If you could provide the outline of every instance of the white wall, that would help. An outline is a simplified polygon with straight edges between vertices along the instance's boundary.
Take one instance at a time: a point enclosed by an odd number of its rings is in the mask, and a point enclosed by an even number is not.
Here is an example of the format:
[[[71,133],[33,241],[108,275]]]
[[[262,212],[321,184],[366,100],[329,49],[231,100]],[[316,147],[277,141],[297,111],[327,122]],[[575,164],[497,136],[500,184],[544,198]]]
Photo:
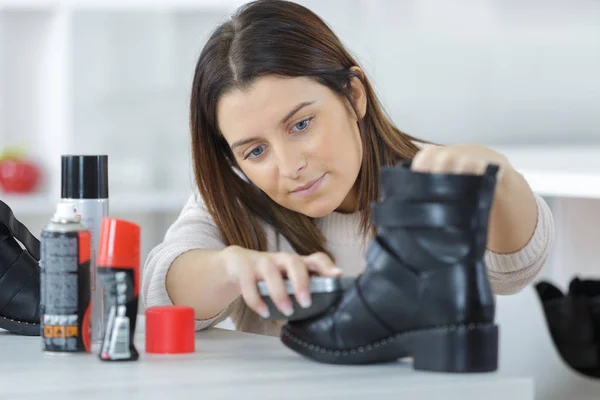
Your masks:
[[[593,0],[562,1],[440,0],[368,0],[362,1],[330,0],[326,1],[304,0],[306,4],[331,24],[368,72],[389,113],[400,128],[416,136],[439,142],[480,142],[491,144],[590,141],[600,141],[600,47],[600,3]],[[124,176],[112,176],[114,185],[129,176],[144,185],[171,185],[177,188],[188,182],[172,179],[187,172],[181,163],[170,162],[175,158],[189,155],[187,107],[194,64],[208,33],[224,16],[219,13],[181,13],[165,15],[155,13],[121,14],[83,12],[74,21],[74,125],[81,140],[74,146],[77,151],[113,151]],[[143,142],[150,138],[155,143],[151,146]],[[139,154],[150,155],[144,163]]]
[[[336,27],[342,37],[366,65],[371,74],[388,110],[400,128],[417,136],[440,142],[478,142],[502,144],[577,141],[600,141],[600,4],[593,0],[558,1],[516,0],[413,0],[405,1],[376,0],[351,7],[354,2],[332,1],[305,1]]]

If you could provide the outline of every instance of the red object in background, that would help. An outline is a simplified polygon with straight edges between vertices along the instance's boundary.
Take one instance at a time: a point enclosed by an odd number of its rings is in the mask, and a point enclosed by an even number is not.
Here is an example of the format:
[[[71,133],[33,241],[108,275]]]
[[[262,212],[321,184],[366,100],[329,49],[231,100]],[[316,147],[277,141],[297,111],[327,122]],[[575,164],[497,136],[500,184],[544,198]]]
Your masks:
[[[25,159],[13,158],[6,158],[0,162],[0,185],[6,193],[19,193],[21,194],[33,192],[37,187],[41,179],[41,172],[38,166],[34,163]]]
[[[146,339],[145,348],[146,353],[165,354],[172,354],[191,353],[195,352],[195,314],[193,308],[184,306],[157,306],[147,308],[145,313],[146,317],[145,336]]]

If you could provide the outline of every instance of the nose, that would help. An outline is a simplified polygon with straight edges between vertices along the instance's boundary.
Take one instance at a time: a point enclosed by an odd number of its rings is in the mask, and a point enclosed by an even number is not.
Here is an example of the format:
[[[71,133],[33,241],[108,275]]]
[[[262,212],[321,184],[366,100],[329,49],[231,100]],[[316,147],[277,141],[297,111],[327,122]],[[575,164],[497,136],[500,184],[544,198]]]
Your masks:
[[[296,146],[281,146],[286,148],[281,148],[279,154],[280,152],[279,161],[279,172],[280,176],[291,179],[297,179],[299,176],[301,171],[305,168],[307,163],[305,158]]]

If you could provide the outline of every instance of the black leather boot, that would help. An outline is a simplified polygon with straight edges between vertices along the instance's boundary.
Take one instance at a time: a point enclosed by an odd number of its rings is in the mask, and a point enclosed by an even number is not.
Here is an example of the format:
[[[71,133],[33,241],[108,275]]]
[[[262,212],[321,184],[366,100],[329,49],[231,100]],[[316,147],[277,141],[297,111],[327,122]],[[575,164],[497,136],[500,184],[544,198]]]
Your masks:
[[[7,330],[12,333],[31,336],[40,336],[40,272],[39,268],[40,248],[40,243],[14,216],[10,208],[0,200],[0,328]],[[17,239],[24,245],[24,249],[18,244]]]
[[[498,328],[494,323],[495,305],[483,259],[487,241],[488,219],[495,189],[497,166],[489,166],[484,176],[422,173],[411,171],[409,163],[382,169],[382,200],[372,204],[372,222],[378,230],[367,251],[367,268],[356,280],[354,285],[343,294],[339,302],[323,314],[303,321],[289,322],[282,328],[281,341],[294,351],[319,362],[339,364],[361,364],[393,361],[405,357],[412,357],[414,369],[450,372],[483,372],[497,370]]]
[[[571,282],[569,286],[569,296],[573,298],[576,301],[580,301],[584,303],[587,309],[593,325],[594,335],[593,339],[596,347],[596,356],[597,360],[596,364],[593,368],[582,371],[587,375],[600,378],[600,280],[588,279],[580,279],[575,277]]]
[[[578,299],[582,299],[586,303],[594,325],[595,335],[595,341],[600,345],[600,280],[588,279],[581,279],[576,277],[572,279],[569,285],[569,296]],[[600,354],[599,356],[599,362],[600,360]]]
[[[597,376],[599,367],[599,344],[596,340],[595,325],[586,298],[582,296],[572,296],[570,293],[566,295],[558,288],[548,281],[539,281],[535,287],[543,307],[549,330],[555,347],[565,363],[572,368],[588,376]]]

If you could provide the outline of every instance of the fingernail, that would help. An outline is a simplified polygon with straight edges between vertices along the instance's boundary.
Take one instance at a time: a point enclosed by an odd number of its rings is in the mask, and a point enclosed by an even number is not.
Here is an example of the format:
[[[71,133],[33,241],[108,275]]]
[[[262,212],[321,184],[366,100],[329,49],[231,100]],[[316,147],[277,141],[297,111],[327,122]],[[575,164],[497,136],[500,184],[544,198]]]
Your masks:
[[[283,314],[288,317],[292,315],[294,312],[293,308],[290,302],[287,302],[283,304],[282,309]]]
[[[308,308],[311,306],[312,302],[310,296],[307,292],[303,291],[298,293],[298,297],[297,299],[299,304],[304,308]]]
[[[334,269],[333,267],[333,272],[336,274],[342,274],[342,270],[337,267],[335,267]]]
[[[258,313],[263,319],[269,318],[270,314],[267,307],[266,306],[262,306],[258,308]]]

